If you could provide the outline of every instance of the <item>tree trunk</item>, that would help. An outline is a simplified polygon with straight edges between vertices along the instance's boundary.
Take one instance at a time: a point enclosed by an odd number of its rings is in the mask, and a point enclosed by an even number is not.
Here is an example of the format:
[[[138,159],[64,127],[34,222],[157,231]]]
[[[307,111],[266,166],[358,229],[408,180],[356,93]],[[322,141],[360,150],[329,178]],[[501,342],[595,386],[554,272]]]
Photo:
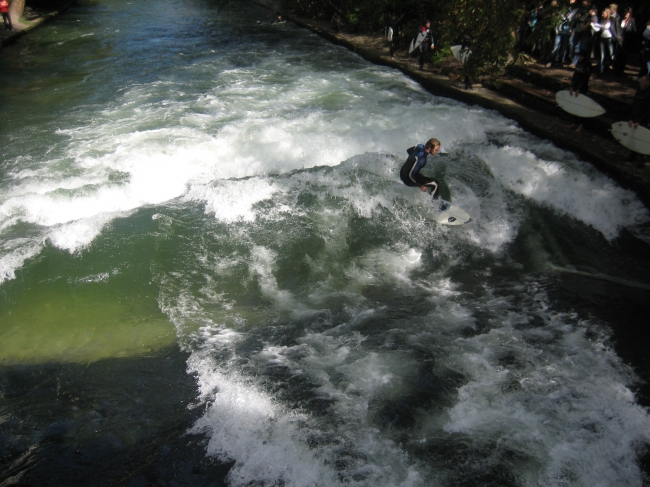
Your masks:
[[[21,17],[22,17],[25,6],[25,0],[11,0],[10,3],[9,14],[12,22],[19,23]]]

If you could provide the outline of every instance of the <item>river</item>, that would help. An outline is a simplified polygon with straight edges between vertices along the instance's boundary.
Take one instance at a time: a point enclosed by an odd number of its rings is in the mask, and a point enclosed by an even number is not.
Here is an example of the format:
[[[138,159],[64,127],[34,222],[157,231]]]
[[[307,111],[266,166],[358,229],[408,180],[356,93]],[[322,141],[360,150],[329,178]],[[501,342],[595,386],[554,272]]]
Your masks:
[[[643,455],[650,433],[644,378],[650,375],[644,352],[650,290],[650,214],[637,197],[574,155],[529,134],[495,112],[432,95],[397,71],[375,65],[290,23],[271,25],[272,14],[252,4],[215,0],[82,0],[56,19],[2,50],[0,60],[0,443],[1,481],[21,485],[71,485],[388,486],[643,486]],[[425,169],[445,182],[445,194],[472,215],[472,222],[459,228],[434,224],[432,204],[424,194],[401,184],[398,174],[409,147],[435,136],[442,141],[441,151]]]

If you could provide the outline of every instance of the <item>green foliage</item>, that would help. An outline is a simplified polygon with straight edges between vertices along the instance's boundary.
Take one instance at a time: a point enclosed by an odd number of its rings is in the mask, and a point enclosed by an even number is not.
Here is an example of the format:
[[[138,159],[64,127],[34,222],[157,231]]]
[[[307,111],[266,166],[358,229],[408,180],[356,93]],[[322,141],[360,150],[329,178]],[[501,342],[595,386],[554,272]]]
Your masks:
[[[450,56],[452,55],[451,46],[450,42],[446,42],[442,44],[436,44],[436,48],[433,53],[431,57],[431,61],[433,64],[444,61]]]
[[[510,53],[514,50],[514,33],[523,13],[521,0],[456,0],[452,2],[444,0],[448,8],[443,10],[444,16],[437,22],[439,29],[438,37],[449,39],[453,43],[458,43],[471,39],[471,46],[472,53],[463,66],[463,74],[475,80],[485,76],[492,77],[500,73],[506,63]]]
[[[544,14],[543,18],[539,19],[532,29],[527,41],[528,44],[533,45],[539,42],[549,42],[553,37],[556,26],[557,27],[561,24],[563,14],[569,10],[569,0],[559,0],[544,6]]]
[[[318,2],[311,0],[285,0],[285,6],[306,17],[329,19],[336,11],[346,24],[345,29],[361,32],[374,33],[381,31],[393,12],[401,19],[402,30],[408,39],[417,32],[417,25],[430,18],[438,47],[432,58],[432,62],[439,62],[450,54],[449,47],[471,39],[472,54],[463,66],[463,75],[476,80],[485,77],[494,78],[515,55],[515,33],[530,13],[527,9],[525,0],[403,0],[326,0]],[[558,21],[558,14],[567,10],[568,0],[558,0],[558,6],[547,6],[547,16],[534,28],[532,41],[548,39]]]

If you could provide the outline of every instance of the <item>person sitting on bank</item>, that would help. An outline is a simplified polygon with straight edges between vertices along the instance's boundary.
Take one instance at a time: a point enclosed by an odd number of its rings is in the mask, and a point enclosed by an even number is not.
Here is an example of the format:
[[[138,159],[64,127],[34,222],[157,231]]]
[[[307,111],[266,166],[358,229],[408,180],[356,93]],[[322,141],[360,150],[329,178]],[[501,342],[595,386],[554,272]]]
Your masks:
[[[628,123],[631,128],[635,129],[641,126],[646,128],[650,126],[650,75],[645,75],[639,79],[639,89],[636,91],[632,105],[632,116]],[[639,161],[637,165],[638,168],[645,168],[648,164],[642,155],[632,151],[628,160],[632,162],[636,160]]]
[[[13,30],[11,21],[9,13],[9,4],[8,0],[0,0],[0,13],[2,14],[5,30],[13,31],[11,30]]]
[[[577,61],[569,90],[571,95],[577,97],[581,93],[586,96],[589,88],[589,80],[592,71],[592,67],[589,55],[586,51],[580,51],[577,57]],[[576,117],[576,122],[573,123],[568,127],[577,133],[581,132],[583,128],[582,118]]]
[[[440,142],[437,138],[432,138],[424,144],[419,144],[406,150],[409,156],[403,165],[400,171],[400,178],[403,183],[410,187],[418,187],[424,192],[430,192],[435,200],[437,198],[439,185],[437,181],[432,178],[421,175],[420,172],[427,162],[427,156],[437,154],[440,148]]]

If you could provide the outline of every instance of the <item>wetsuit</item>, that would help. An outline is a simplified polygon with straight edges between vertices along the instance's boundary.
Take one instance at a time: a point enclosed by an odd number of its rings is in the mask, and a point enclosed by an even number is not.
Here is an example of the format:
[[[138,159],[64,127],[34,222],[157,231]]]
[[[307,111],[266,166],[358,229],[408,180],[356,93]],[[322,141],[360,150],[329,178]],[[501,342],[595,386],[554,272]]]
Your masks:
[[[400,171],[400,178],[405,185],[413,187],[427,186],[431,186],[433,190],[433,196],[435,197],[437,192],[438,184],[434,179],[419,174],[420,170],[426,165],[427,159],[427,155],[424,144],[419,144],[406,150],[409,156],[403,165]]]

